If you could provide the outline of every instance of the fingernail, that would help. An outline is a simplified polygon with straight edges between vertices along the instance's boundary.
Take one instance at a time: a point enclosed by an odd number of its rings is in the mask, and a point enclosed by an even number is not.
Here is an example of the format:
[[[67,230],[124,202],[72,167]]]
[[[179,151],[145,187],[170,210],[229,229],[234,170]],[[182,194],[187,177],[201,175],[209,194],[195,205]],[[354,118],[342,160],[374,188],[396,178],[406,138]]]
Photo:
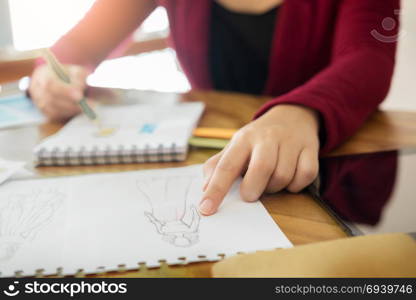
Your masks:
[[[259,199],[261,195],[260,195],[257,193],[247,193],[249,194],[245,196],[247,197],[242,198],[245,200],[243,201],[250,202],[254,202],[258,200],[259,200]]]
[[[200,203],[199,208],[200,213],[202,213],[204,215],[209,215],[213,213],[214,208],[212,200],[209,199],[205,199]]]

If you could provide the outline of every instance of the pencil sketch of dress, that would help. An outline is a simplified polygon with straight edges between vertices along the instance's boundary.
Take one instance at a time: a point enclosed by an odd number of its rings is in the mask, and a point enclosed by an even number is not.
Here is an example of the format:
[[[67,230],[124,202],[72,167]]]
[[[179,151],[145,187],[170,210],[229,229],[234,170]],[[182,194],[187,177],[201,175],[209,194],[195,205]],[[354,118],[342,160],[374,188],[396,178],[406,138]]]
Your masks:
[[[0,262],[6,261],[12,258],[19,248],[27,241],[32,241],[42,229],[52,218],[63,202],[65,195],[55,190],[31,190],[33,191],[21,192],[17,191],[0,200]]]
[[[162,235],[163,240],[177,247],[190,247],[199,241],[199,228],[200,216],[196,208],[189,197],[189,191],[194,178],[190,176],[178,177],[155,177],[138,180],[137,184],[140,192],[146,198],[150,205],[152,211],[143,213],[155,227],[158,234]]]

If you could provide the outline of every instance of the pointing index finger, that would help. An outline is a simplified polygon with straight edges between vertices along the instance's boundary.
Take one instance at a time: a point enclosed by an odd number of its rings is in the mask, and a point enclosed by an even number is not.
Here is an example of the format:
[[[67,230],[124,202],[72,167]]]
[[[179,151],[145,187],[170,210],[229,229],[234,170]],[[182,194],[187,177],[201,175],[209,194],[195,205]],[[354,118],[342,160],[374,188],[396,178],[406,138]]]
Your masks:
[[[234,182],[241,172],[248,158],[249,151],[248,146],[242,144],[237,141],[226,150],[216,166],[211,178],[205,190],[202,202],[200,203],[199,210],[203,215],[211,215],[215,213]]]

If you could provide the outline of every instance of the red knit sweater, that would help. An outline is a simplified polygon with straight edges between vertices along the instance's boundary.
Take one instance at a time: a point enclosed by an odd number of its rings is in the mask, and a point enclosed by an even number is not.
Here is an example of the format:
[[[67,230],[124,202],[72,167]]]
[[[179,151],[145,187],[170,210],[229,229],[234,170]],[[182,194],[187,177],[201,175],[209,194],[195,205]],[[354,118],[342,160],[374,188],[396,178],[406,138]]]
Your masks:
[[[281,7],[274,35],[270,59],[269,74],[264,94],[275,97],[259,110],[255,117],[260,116],[270,108],[281,103],[303,105],[317,110],[321,115],[323,122],[324,139],[321,152],[328,152],[354,133],[385,97],[388,92],[394,67],[396,44],[394,37],[398,34],[398,18],[399,0],[286,0]],[[98,0],[93,8],[79,24],[55,44],[53,50],[63,62],[94,67],[107,57],[111,51],[125,39],[143,20],[141,10],[145,9],[147,16],[157,4],[144,6],[142,1],[132,0]],[[172,46],[176,49],[178,58],[193,87],[200,89],[208,89],[212,87],[209,74],[208,59],[210,13],[212,0],[161,0],[157,3],[166,7],[170,21]]]

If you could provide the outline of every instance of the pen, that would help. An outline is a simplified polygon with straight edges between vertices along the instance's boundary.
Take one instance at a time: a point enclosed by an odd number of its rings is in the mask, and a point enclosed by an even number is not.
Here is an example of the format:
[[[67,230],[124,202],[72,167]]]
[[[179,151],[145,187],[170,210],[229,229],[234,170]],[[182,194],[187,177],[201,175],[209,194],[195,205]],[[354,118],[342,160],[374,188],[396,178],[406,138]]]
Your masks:
[[[63,66],[58,60],[54,54],[48,49],[43,49],[43,56],[47,62],[49,66],[54,72],[58,77],[60,79],[64,82],[68,84],[71,84],[71,80],[64,67]],[[97,115],[94,111],[88,104],[85,96],[78,102],[83,112],[89,119],[93,121],[97,120]]]

